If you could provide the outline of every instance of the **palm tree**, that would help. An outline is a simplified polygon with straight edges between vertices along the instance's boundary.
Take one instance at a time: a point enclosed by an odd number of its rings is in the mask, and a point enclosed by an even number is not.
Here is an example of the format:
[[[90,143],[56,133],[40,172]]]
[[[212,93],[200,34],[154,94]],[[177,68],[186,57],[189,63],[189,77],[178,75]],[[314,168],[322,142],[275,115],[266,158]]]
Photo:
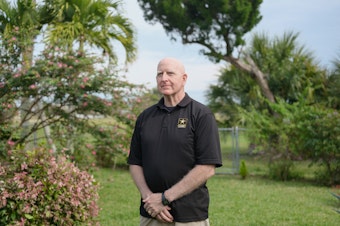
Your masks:
[[[17,0],[14,6],[11,2],[4,0],[0,0],[0,34],[6,37],[11,37],[15,32],[19,35],[15,35],[19,38],[19,43],[21,43],[22,57],[24,70],[30,67],[32,62],[33,50],[34,41],[43,25],[40,22],[40,14],[41,8],[38,7],[35,0]]]
[[[287,32],[281,37],[277,37],[270,39],[266,34],[255,34],[250,42],[250,46],[246,51],[247,55],[251,57],[258,66],[266,75],[268,84],[271,91],[275,97],[283,99],[288,103],[294,103],[303,95],[308,93],[307,97],[313,101],[317,100],[322,95],[324,88],[324,84],[326,80],[325,72],[319,68],[313,55],[303,45],[299,45],[298,40],[298,33],[291,32]],[[210,107],[216,111],[224,113],[232,118],[238,117],[237,107],[247,108],[253,106],[259,110],[265,110],[268,106],[262,92],[254,79],[251,78],[248,73],[238,70],[235,66],[231,66],[222,72],[219,77],[218,84],[210,86],[210,89],[207,94]]]
[[[125,58],[127,62],[132,62],[135,58],[136,48],[134,44],[134,34],[131,23],[119,13],[119,2],[113,2],[109,0],[61,0],[56,3],[55,13],[56,18],[53,23],[50,24],[47,30],[47,40],[51,45],[55,44],[66,47],[68,50],[72,50],[75,43],[77,43],[79,51],[84,52],[86,44],[92,47],[98,47],[112,59],[116,60],[117,58],[112,41],[117,41],[124,47],[126,55]]]

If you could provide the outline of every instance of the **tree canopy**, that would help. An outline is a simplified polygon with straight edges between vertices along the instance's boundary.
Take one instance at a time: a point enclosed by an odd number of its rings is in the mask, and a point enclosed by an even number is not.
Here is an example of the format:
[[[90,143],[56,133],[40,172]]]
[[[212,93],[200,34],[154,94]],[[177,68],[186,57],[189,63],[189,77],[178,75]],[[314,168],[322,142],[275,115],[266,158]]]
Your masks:
[[[204,46],[203,53],[211,59],[215,61],[219,61],[226,57],[231,56],[236,48],[244,44],[244,35],[257,25],[262,18],[260,14],[259,9],[262,0],[256,0],[252,1],[244,0],[187,0],[183,1],[179,0],[170,1],[152,0],[137,0],[144,12],[144,18],[149,22],[154,23],[158,22],[162,24],[165,30],[172,38],[176,40],[178,35],[184,44],[198,44]]]
[[[207,0],[203,1],[195,0],[181,0],[171,1],[149,0],[137,0],[143,10],[146,21],[153,23],[160,22],[167,33],[174,40],[178,35],[184,44],[198,44],[204,48],[200,51],[213,62],[218,62],[222,60],[228,62],[237,68],[248,73],[249,76],[256,81],[265,97],[272,102],[275,102],[275,97],[269,87],[266,76],[256,64],[252,58],[248,55],[241,60],[238,55],[246,54],[242,51],[242,47],[245,43],[244,36],[261,21],[261,17],[259,9],[263,0],[256,0],[252,1],[244,0]]]

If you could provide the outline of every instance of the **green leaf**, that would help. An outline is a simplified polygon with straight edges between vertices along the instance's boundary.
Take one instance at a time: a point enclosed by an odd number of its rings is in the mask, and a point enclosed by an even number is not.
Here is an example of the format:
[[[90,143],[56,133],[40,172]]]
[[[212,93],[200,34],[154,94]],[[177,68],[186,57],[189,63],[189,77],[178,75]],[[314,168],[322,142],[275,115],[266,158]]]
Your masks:
[[[25,214],[25,218],[30,219],[28,220],[35,218],[33,216],[29,214]]]

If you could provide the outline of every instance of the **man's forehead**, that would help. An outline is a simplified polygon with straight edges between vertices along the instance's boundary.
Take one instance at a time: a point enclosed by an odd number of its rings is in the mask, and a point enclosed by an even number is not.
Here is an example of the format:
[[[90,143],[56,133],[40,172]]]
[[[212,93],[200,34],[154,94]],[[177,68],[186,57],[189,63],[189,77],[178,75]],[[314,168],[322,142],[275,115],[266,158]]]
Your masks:
[[[177,71],[173,68],[158,68],[157,72],[174,72]]]
[[[160,61],[158,65],[157,70],[161,71],[162,70],[175,71],[173,70],[179,71],[184,73],[185,71],[184,66],[181,62],[174,58],[164,58],[164,59]]]
[[[163,72],[170,73],[182,74],[185,72],[178,67],[160,67],[157,69],[157,73],[165,73]]]

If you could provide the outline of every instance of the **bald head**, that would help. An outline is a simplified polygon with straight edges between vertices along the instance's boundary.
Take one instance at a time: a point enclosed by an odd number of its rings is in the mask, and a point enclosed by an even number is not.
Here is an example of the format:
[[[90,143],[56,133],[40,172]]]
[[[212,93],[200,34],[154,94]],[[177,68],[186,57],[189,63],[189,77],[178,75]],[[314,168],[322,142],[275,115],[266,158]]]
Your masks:
[[[159,71],[162,66],[167,65],[168,65],[179,73],[181,74],[185,74],[185,68],[183,64],[183,63],[176,59],[175,58],[167,57],[168,58],[164,58],[161,60],[160,61],[157,68],[157,71]]]

